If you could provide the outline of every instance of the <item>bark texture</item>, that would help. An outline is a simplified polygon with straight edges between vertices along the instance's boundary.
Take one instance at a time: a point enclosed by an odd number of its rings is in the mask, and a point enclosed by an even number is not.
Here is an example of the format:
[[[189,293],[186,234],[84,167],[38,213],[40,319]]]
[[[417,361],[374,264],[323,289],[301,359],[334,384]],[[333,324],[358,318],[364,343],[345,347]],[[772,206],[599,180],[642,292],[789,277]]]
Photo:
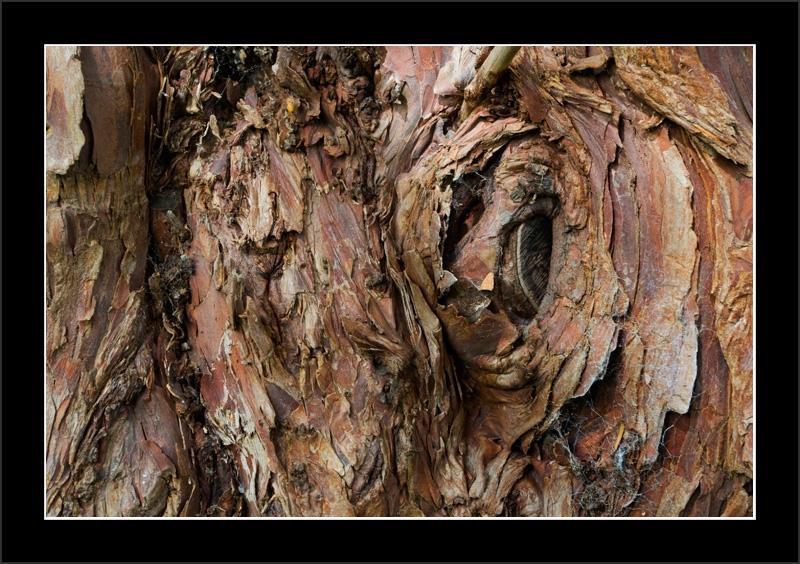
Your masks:
[[[484,89],[480,65],[493,60],[491,47],[47,48],[47,515],[144,516],[752,516],[753,374],[752,49],[743,47],[522,47]]]

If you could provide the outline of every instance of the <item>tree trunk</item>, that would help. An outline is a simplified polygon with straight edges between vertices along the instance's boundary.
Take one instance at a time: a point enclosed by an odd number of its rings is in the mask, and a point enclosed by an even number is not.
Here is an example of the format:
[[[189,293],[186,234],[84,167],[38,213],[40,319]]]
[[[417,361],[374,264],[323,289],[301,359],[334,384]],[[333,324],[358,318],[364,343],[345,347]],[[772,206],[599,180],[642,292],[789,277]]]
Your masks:
[[[61,516],[752,516],[753,439],[752,332],[752,48],[743,47],[523,47],[519,50],[459,47],[289,47],[205,48],[49,47],[47,53],[47,513]]]

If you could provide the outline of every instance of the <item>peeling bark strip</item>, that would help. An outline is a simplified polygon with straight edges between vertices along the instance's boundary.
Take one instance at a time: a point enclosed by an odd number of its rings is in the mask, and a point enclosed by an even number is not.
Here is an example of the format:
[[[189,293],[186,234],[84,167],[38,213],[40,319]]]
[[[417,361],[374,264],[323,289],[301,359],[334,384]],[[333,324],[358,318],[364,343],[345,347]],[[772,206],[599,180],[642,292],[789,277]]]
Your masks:
[[[752,80],[751,48],[635,47],[392,47],[299,47],[49,48],[47,55],[47,511],[50,516],[752,516],[753,437],[752,382]]]

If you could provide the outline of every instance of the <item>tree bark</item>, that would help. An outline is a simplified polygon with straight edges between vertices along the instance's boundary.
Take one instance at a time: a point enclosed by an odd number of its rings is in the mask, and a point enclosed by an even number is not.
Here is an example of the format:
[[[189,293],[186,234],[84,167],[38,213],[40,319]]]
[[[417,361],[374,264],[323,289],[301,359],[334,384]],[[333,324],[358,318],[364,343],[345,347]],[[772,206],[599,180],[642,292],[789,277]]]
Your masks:
[[[522,47],[475,99],[471,93],[496,57],[487,47],[384,47],[49,47],[47,56],[47,514],[62,516],[752,516],[753,443],[752,48],[743,47]]]

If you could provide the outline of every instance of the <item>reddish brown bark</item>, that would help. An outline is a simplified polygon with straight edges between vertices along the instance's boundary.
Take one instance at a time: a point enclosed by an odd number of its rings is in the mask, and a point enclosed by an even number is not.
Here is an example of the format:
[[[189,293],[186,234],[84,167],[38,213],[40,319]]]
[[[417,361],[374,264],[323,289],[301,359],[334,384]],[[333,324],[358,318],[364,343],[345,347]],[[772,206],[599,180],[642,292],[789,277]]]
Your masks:
[[[521,47],[502,78],[463,122],[458,119],[464,90],[490,55],[488,49],[435,47],[96,48],[48,51],[48,515],[448,516],[752,516],[753,439],[752,378],[752,50],[748,48]],[[537,271],[542,287],[527,279]]]

